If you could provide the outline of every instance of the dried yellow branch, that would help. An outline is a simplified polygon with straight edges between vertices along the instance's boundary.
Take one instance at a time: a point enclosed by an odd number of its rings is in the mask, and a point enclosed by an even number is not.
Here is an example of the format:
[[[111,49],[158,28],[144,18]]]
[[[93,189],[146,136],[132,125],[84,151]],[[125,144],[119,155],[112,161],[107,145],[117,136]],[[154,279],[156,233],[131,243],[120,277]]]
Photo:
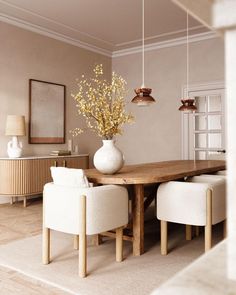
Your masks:
[[[103,66],[101,64],[94,67],[94,77],[87,79],[82,76],[83,79],[76,84],[78,88],[76,93],[72,95],[76,102],[76,107],[79,114],[85,117],[88,128],[97,133],[97,135],[105,139],[111,139],[118,134],[122,134],[122,127],[124,124],[133,122],[134,118],[131,114],[125,111],[125,102],[124,97],[126,93],[126,81],[120,76],[113,72],[111,82],[109,82],[103,78]],[[71,132],[74,137],[82,132],[81,128],[77,128]]]

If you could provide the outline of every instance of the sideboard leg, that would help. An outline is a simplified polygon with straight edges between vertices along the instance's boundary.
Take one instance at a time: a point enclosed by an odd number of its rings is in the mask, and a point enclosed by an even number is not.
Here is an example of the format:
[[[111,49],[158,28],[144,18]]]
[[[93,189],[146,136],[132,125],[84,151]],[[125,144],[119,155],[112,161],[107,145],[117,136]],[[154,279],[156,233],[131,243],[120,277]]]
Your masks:
[[[11,205],[15,204],[14,203],[14,197],[11,197],[10,202]]]
[[[25,195],[23,198],[23,207],[26,208],[27,206],[27,197]]]

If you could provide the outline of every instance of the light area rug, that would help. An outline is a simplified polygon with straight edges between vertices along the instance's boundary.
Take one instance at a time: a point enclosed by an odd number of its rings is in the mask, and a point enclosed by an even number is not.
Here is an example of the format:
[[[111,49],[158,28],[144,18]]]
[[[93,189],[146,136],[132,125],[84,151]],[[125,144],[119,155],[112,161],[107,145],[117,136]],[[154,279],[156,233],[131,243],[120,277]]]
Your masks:
[[[115,240],[107,240],[99,246],[88,245],[88,275],[85,279],[78,278],[78,251],[74,250],[72,246],[72,236],[56,232],[52,232],[51,256],[52,262],[48,265],[42,265],[41,258],[42,239],[41,235],[28,238],[8,244],[0,246],[0,265],[13,269],[30,277],[59,288],[71,294],[86,295],[125,295],[123,294],[138,295],[149,294],[156,288],[177,272],[182,269],[203,253],[204,246],[203,235],[191,241],[184,241],[184,228],[178,230],[171,233],[169,237],[169,247],[172,251],[166,256],[160,256],[160,243],[158,233],[147,233],[145,248],[145,254],[139,257],[133,257],[131,244],[128,242],[124,242],[124,261],[120,263],[115,262]],[[216,240],[220,240],[217,236]]]

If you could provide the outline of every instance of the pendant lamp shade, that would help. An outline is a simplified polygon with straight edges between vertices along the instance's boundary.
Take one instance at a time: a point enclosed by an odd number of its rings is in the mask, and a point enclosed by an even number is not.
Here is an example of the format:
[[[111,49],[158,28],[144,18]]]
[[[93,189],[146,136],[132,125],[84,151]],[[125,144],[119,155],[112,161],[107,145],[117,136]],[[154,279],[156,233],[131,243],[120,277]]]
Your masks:
[[[186,92],[188,96],[189,84],[189,14],[187,10],[187,26],[186,33],[187,31],[186,38],[186,59],[187,57],[186,64]],[[196,111],[197,109],[197,107],[195,105],[195,100],[194,98],[186,97],[184,98],[182,98],[181,101],[182,105],[179,107],[179,111],[181,111],[191,113]]]
[[[136,95],[132,100],[132,101],[130,102],[135,103],[139,106],[146,106],[150,104],[155,102],[155,99],[150,95],[152,91],[152,89],[150,88],[138,88],[134,90],[136,94]]]
[[[144,8],[145,8],[144,4],[144,0],[142,0],[142,85],[141,87],[134,90],[136,94],[136,95],[131,101],[131,102],[136,104],[139,106],[147,106],[155,102],[155,99],[150,95],[153,89],[145,87],[144,79],[145,67],[144,52],[145,54],[144,40],[145,42],[144,35],[144,23],[145,25],[144,16]]]
[[[182,105],[179,108],[180,111],[189,112],[194,112],[198,109],[197,108],[194,103],[195,103],[195,100],[192,98],[185,98],[181,99],[181,101]]]

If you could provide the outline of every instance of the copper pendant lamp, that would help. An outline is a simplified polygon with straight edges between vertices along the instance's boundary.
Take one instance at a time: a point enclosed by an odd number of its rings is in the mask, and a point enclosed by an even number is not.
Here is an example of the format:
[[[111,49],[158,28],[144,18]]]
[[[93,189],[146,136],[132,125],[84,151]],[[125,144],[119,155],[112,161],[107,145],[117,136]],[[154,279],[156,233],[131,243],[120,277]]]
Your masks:
[[[139,106],[147,106],[155,102],[155,99],[150,95],[153,89],[145,87],[144,78],[145,66],[144,57],[145,47],[144,40],[145,42],[144,35],[144,10],[145,6],[144,4],[144,0],[142,0],[142,85],[141,87],[134,90],[136,94],[136,95],[132,100],[131,102],[136,104]]]
[[[197,107],[195,105],[195,100],[194,98],[186,97],[184,98],[182,98],[181,101],[182,105],[179,108],[180,111],[191,113],[196,111],[197,109]],[[186,72],[186,92],[188,96],[189,84],[189,14],[187,9],[187,27],[186,46],[187,59]]]

